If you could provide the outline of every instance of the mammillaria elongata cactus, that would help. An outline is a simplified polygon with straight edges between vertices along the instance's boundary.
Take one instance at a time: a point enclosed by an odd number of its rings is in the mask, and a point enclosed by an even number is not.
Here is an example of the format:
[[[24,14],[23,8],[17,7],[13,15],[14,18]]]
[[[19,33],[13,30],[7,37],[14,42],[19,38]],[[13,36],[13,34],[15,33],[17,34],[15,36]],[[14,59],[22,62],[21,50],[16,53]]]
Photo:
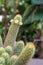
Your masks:
[[[35,47],[33,43],[31,42],[26,44],[25,48],[24,46],[24,42],[19,41],[17,44],[17,47],[16,45],[15,50],[13,49],[15,52],[13,53],[16,54],[12,56],[8,56],[10,55],[6,52],[6,49],[4,53],[1,53],[0,57],[4,57],[3,58],[3,61],[2,58],[0,58],[0,62],[1,60],[0,64],[1,62],[2,64],[0,65],[5,65],[3,64],[7,65],[23,65],[27,63],[29,60],[30,62],[30,60],[33,56],[35,52]],[[9,46],[10,44],[11,47],[7,47],[7,51],[10,52],[11,48],[12,47],[13,48],[14,42],[16,39],[18,31],[22,21],[22,19],[21,15],[16,15],[13,20],[9,29],[6,39],[4,43],[4,47]],[[16,55],[20,55],[18,56],[14,56]],[[5,58],[5,62],[4,60]],[[11,58],[10,59],[10,57],[11,57]],[[10,60],[10,61],[9,62],[9,60]],[[3,63],[3,62],[4,62],[5,63]]]
[[[18,56],[14,55],[12,56],[11,57],[9,61],[9,65],[11,65],[17,60]]]
[[[24,65],[28,62],[26,61],[30,61],[30,60],[33,56],[35,52],[35,47],[33,43],[28,43],[22,51],[20,55],[19,55],[17,59],[13,65]]]
[[[7,46],[6,45],[5,50],[8,54],[11,54],[12,50],[12,47],[11,46]]]
[[[17,46],[18,49],[20,49],[21,46],[22,46],[22,44],[23,44],[23,46],[24,48],[22,50],[20,50],[20,53],[19,56],[13,55],[12,56],[9,56],[9,54],[5,51],[3,53],[1,53],[1,55],[0,55],[0,65],[24,65],[24,64],[27,64],[28,61],[30,61],[31,58],[32,58],[35,52],[35,47],[34,44],[31,42],[26,44],[26,46],[24,47],[24,42],[23,41],[19,41],[17,44],[21,44],[20,46]],[[2,47],[2,49],[6,50]],[[21,43],[23,43],[21,44]],[[9,49],[8,49],[9,50]],[[2,50],[3,51],[3,50]],[[16,50],[17,51],[17,50]],[[19,50],[18,51],[19,51]],[[1,51],[0,52],[1,52]]]
[[[17,35],[20,25],[22,25],[22,16],[18,14],[18,15],[15,16],[12,22],[7,35],[6,39],[4,43],[4,47],[6,47],[8,45],[13,46],[14,44],[15,39],[16,40]]]
[[[5,65],[5,59],[2,57],[0,57],[0,65]]]
[[[20,54],[24,47],[24,42],[22,41],[18,41],[15,49],[14,50],[14,55],[18,55],[17,56]]]
[[[5,65],[8,65],[9,60],[9,56],[10,57],[8,53],[4,52],[1,56],[5,59]]]
[[[5,49],[2,47],[0,47],[0,55],[5,52]]]

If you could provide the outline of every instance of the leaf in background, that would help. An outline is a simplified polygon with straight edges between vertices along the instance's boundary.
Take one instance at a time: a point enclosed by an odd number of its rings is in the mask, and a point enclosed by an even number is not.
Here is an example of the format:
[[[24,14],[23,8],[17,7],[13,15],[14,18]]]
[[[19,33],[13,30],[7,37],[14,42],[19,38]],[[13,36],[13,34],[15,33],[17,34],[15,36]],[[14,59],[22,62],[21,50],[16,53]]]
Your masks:
[[[32,6],[31,4],[31,7],[26,9],[26,10],[23,16],[23,24],[28,24],[32,22],[34,18],[35,13],[37,10],[37,6]]]
[[[43,0],[31,0],[31,3],[34,4],[43,4]]]
[[[0,0],[0,7],[2,7],[4,2],[4,0]]]
[[[2,7],[4,2],[4,0],[0,0],[0,7]]]
[[[42,23],[38,23],[36,28],[39,29],[41,29],[42,25]]]
[[[40,7],[40,5],[37,9],[37,10],[33,19],[33,21],[39,21],[41,18],[43,21],[43,7]],[[41,22],[41,21],[40,20],[40,22]]]
[[[8,6],[8,7],[12,7],[10,8],[14,7],[14,0],[7,0]]]
[[[22,14],[22,16],[25,10],[25,8],[24,4],[22,5],[20,5],[16,8],[19,10],[19,14]]]

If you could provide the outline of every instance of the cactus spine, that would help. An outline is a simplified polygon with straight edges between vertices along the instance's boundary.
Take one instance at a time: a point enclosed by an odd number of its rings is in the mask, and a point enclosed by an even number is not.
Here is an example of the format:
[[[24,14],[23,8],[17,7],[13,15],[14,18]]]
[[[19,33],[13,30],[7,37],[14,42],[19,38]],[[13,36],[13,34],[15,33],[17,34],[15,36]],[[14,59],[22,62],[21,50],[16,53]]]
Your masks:
[[[4,43],[4,47],[6,47],[8,45],[13,46],[14,44],[14,42],[16,39],[17,34],[22,21],[22,19],[21,14],[20,16],[19,14],[15,16],[12,22],[7,35],[6,39]]]
[[[35,47],[33,43],[28,43],[25,48],[24,48],[19,56],[15,62],[14,65],[25,65],[27,62],[28,61],[32,58],[35,52]]]
[[[19,55],[23,49],[24,47],[24,42],[22,41],[18,41],[15,49],[14,50],[14,55]]]

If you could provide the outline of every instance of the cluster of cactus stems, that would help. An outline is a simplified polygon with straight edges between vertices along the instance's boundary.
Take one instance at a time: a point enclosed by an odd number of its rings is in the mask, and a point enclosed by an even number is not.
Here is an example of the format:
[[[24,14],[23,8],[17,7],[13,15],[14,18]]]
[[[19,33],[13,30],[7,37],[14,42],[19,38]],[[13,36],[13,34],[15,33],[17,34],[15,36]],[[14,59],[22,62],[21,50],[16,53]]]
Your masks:
[[[35,47],[33,43],[28,43],[22,51],[20,55],[19,55],[17,59],[13,65],[25,65],[29,60],[30,62],[30,60],[33,56],[35,52]]]
[[[15,42],[17,43],[15,48],[12,48],[14,44],[14,42],[16,39],[17,34],[20,26],[22,22],[22,18],[21,15],[16,15],[13,20],[12,22],[11,20],[11,25],[8,32],[6,39],[4,43],[4,44],[3,48],[1,45],[0,50],[0,65],[26,65],[27,62],[30,61],[30,60],[33,56],[35,52],[35,47],[34,43],[30,42],[25,45],[24,46],[24,42],[20,40],[21,41]],[[13,50],[13,55],[9,55],[12,53]]]
[[[10,48],[11,48],[10,46],[5,47],[4,49],[3,47],[0,47],[0,64],[2,64],[2,65],[24,65],[25,64],[26,65],[27,62],[30,61],[31,58],[32,58],[35,52],[35,47],[34,44],[32,42],[27,43],[26,46],[24,47],[24,42],[23,41],[19,41],[17,42],[17,45],[14,52],[15,54],[11,56],[10,55],[9,52],[11,52]],[[6,48],[7,48],[7,51],[6,51]],[[8,53],[7,51],[9,51]],[[20,46],[19,45],[20,44]],[[12,49],[13,50],[13,49]],[[18,50],[17,50],[18,49]],[[10,50],[10,51],[9,51]]]

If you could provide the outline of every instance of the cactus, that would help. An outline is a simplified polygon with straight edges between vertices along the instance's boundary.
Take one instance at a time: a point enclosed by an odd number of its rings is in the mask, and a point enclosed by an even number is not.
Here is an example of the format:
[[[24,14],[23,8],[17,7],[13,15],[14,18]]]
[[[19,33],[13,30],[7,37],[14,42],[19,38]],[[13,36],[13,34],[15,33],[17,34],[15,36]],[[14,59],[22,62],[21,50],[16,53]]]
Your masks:
[[[5,52],[5,49],[2,47],[0,47],[0,55]]]
[[[10,54],[11,54],[12,50],[12,47],[11,46],[7,46],[6,48],[5,46],[5,51]]]
[[[28,43],[22,51],[21,53],[15,62],[14,65],[25,65],[27,62],[28,61],[32,58],[35,52],[35,47],[33,43],[31,42],[29,43]]]
[[[14,56],[11,56],[9,63],[9,65],[11,65],[15,62],[18,57],[16,55],[12,55]]]
[[[2,39],[0,35],[0,47],[4,46],[3,45]]]
[[[0,65],[5,65],[5,59],[2,57],[0,57]]]
[[[7,35],[6,39],[4,43],[4,47],[6,47],[8,45],[12,46],[13,48],[14,42],[16,39],[18,31],[22,21],[22,19],[21,14],[20,16],[19,14],[15,16],[12,22]]]
[[[5,52],[1,55],[5,60],[5,64],[8,65],[9,58],[9,54]]]
[[[24,42],[22,41],[18,41],[15,49],[14,50],[14,55],[19,55],[24,47]]]

